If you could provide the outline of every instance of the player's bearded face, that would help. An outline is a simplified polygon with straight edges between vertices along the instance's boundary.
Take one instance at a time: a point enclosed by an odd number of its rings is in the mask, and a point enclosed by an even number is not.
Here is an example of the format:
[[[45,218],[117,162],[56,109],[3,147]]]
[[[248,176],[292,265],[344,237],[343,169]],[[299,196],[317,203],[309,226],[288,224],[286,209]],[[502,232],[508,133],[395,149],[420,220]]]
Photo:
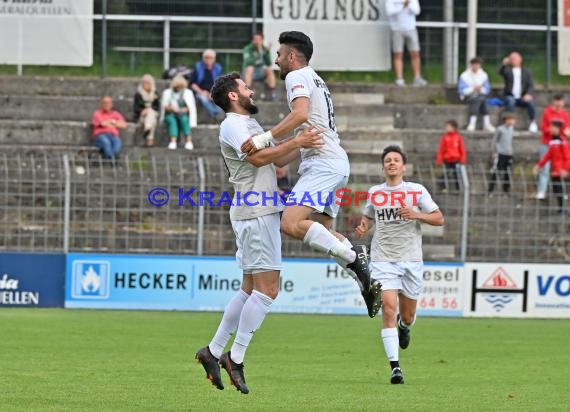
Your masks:
[[[259,110],[259,109],[255,104],[253,101],[253,93],[248,94],[250,95],[245,95],[241,93],[239,95],[238,102],[240,106],[251,114],[257,114]]]
[[[291,71],[289,65],[289,61],[291,49],[285,45],[281,45],[278,51],[277,56],[275,63],[280,69],[280,76],[281,80],[285,80],[287,74]]]

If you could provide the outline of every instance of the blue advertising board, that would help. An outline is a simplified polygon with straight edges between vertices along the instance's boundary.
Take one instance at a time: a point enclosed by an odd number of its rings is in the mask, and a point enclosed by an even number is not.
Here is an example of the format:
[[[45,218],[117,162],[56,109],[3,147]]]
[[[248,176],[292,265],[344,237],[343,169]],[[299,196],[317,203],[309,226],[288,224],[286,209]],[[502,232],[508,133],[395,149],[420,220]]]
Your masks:
[[[0,258],[0,307],[63,307],[64,301],[65,273],[65,254],[13,253],[1,253]]]
[[[65,307],[72,308],[137,309],[216,311],[221,311],[241,286],[242,275],[233,257],[120,255],[69,254],[67,258],[67,273]],[[318,259],[285,259],[280,281],[280,293],[272,308],[272,312],[359,314],[366,314],[365,306],[356,283],[332,260]],[[459,302],[454,302],[453,308],[437,308],[439,312],[434,314],[460,315]],[[433,279],[439,278],[438,272],[433,271]],[[456,270],[447,265],[444,270]],[[429,302],[425,310],[430,313]]]

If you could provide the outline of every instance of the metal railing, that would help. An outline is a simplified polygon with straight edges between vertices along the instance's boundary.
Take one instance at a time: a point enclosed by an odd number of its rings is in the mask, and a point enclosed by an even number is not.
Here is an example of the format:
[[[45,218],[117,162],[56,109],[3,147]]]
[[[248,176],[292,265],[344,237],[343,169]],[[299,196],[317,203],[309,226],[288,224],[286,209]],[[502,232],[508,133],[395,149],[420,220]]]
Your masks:
[[[179,190],[211,191],[220,196],[223,191],[233,192],[221,157],[213,154],[201,156],[174,154],[125,156],[115,162],[104,161],[97,156],[76,153],[60,154],[47,152],[39,155],[0,153],[0,250],[50,252],[84,252],[230,255],[235,253],[235,243],[227,206],[179,204]],[[512,262],[570,262],[570,217],[559,213],[556,200],[537,201],[533,197],[536,179],[525,165],[516,166],[510,177],[512,189],[509,196],[500,194],[500,184],[493,197],[488,197],[489,171],[480,164],[460,169],[460,187],[450,185],[446,191],[442,171],[430,165],[415,164],[409,180],[423,184],[443,211],[446,221],[444,229],[425,227],[424,238],[426,260],[472,260]],[[337,229],[355,241],[354,228],[359,222],[364,204],[342,207],[336,223]],[[348,188],[354,190],[366,190],[377,182],[377,164],[370,164],[370,170],[352,173]],[[283,236],[283,256],[308,257],[320,256],[302,243]],[[170,193],[170,202],[162,207],[151,206],[148,199],[149,190],[160,186]]]

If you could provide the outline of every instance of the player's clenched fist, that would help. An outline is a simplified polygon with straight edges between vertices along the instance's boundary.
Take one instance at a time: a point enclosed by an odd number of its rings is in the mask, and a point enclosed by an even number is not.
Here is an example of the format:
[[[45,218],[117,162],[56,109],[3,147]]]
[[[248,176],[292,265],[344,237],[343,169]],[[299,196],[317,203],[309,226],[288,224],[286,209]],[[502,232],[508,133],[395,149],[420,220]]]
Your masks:
[[[361,222],[355,229],[356,234],[360,237],[363,237],[369,229],[369,219],[365,217],[362,217]]]
[[[409,208],[403,208],[399,209],[398,214],[401,218],[408,220],[415,220],[419,218],[419,213]]]

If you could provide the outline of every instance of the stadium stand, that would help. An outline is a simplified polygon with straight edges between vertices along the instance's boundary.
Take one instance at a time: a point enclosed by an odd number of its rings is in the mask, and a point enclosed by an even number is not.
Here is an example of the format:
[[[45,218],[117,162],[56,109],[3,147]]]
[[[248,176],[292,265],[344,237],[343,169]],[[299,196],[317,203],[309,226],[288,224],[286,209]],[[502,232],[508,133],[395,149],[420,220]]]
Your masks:
[[[0,179],[4,199],[0,205],[0,249],[49,251],[62,250],[64,217],[63,210],[66,171],[63,156],[67,155],[71,183],[70,250],[145,253],[196,253],[198,249],[198,209],[187,206],[152,207],[146,196],[152,187],[165,187],[175,196],[179,188],[199,187],[198,158],[202,159],[205,170],[205,189],[216,193],[230,189],[225,168],[218,154],[217,125],[209,120],[204,110],[199,110],[198,126],[192,133],[197,150],[191,153],[171,153],[165,148],[167,140],[164,127],[160,126],[155,149],[145,149],[143,139],[135,140],[135,125],[132,118],[132,100],[137,78],[112,79],[28,77],[0,76],[0,165],[6,171]],[[463,197],[461,193],[441,193],[438,188],[441,171],[434,167],[435,154],[444,121],[455,117],[461,126],[467,123],[467,109],[458,101],[455,87],[427,86],[419,94],[416,89],[377,84],[335,83],[329,85],[334,97],[336,118],[341,137],[353,165],[350,189],[365,190],[378,180],[378,154],[386,144],[401,143],[410,156],[409,178],[427,186],[446,213],[446,225],[443,230],[430,231],[424,236],[426,260],[459,259]],[[569,253],[565,230],[570,219],[551,215],[549,202],[532,201],[536,180],[529,172],[536,159],[540,136],[526,133],[526,115],[518,110],[513,196],[488,199],[486,194],[491,136],[485,132],[464,133],[469,162],[470,196],[468,255],[471,260],[540,261],[564,261]],[[90,145],[88,121],[102,94],[110,94],[115,100],[115,106],[131,122],[122,135],[125,143],[124,156],[112,164],[100,160],[96,148]],[[203,253],[208,254],[232,254],[235,249],[226,208],[205,206]],[[279,100],[275,102],[258,102],[261,109],[258,119],[266,129],[288,112],[279,84]],[[337,224],[339,230],[350,234],[361,208],[353,205],[344,208]],[[301,243],[284,239],[285,256],[314,256]],[[551,93],[539,89],[535,95],[540,114],[550,100]],[[157,88],[160,92],[167,84],[159,80]],[[491,111],[493,120],[497,122],[499,111]]]

